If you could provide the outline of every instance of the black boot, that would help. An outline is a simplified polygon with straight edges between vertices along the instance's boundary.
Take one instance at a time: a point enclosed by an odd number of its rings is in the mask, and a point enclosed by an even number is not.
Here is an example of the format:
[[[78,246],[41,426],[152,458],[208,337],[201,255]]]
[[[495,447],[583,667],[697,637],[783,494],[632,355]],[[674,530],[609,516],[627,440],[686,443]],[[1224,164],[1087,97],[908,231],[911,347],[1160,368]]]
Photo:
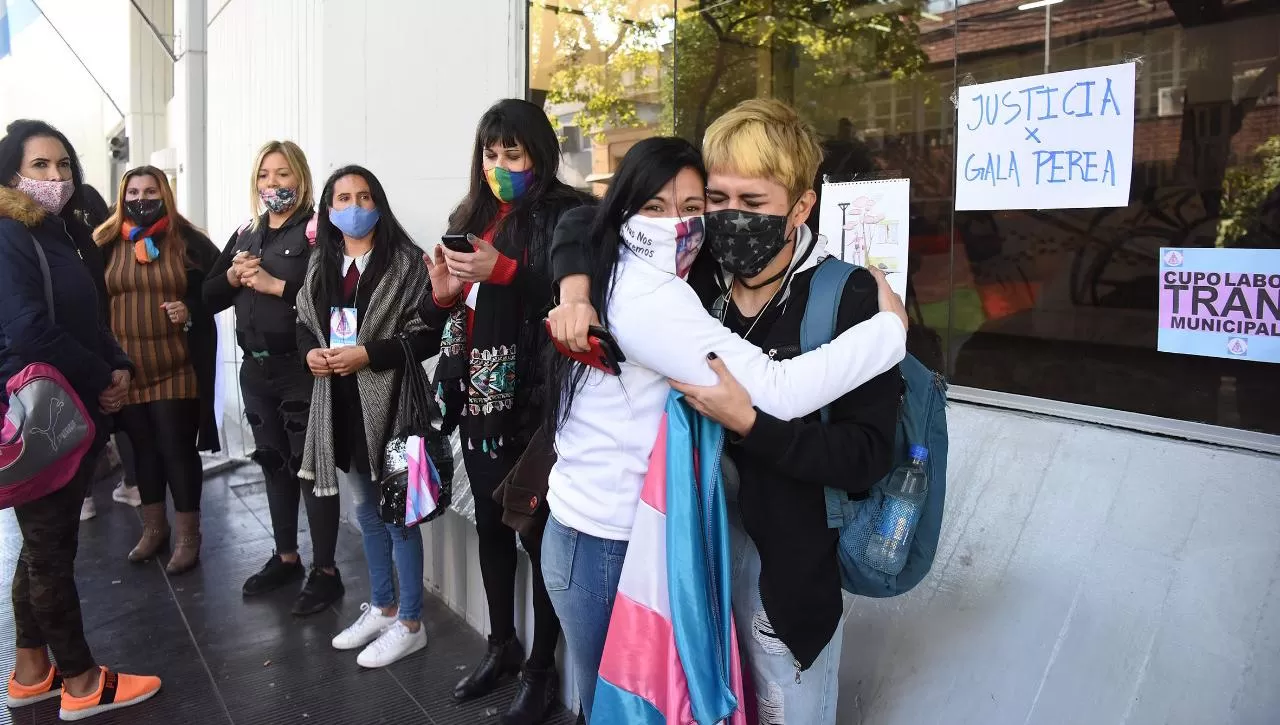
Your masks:
[[[244,596],[249,597],[259,596],[275,590],[292,583],[303,580],[306,576],[306,570],[299,558],[291,563],[286,562],[277,554],[273,554],[264,567],[245,582],[242,590]]]
[[[501,719],[501,725],[536,725],[541,723],[557,702],[559,691],[559,677],[554,667],[546,669],[534,669],[526,666],[522,673],[515,697],[510,707]]]
[[[321,568],[313,566],[306,583],[295,601],[292,612],[296,616],[308,616],[320,613],[342,598],[345,592],[339,571],[335,568],[332,574],[324,572]]]
[[[456,700],[464,701],[490,694],[505,677],[519,673],[524,657],[524,650],[517,637],[513,636],[505,641],[496,640],[490,635],[487,652],[475,669],[455,686],[453,693]]]

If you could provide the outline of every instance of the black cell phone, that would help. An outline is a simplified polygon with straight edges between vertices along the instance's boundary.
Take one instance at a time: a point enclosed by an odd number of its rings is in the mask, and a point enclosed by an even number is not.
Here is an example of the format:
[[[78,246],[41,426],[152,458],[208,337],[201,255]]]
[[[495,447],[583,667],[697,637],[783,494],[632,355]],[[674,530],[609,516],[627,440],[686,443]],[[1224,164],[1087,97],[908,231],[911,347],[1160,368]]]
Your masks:
[[[588,332],[590,351],[583,353],[573,352],[552,337],[552,344],[560,354],[594,368],[615,376],[620,375],[620,365],[625,359],[612,335],[602,327],[596,326],[590,326]],[[543,320],[550,336],[550,320]]]
[[[450,250],[461,253],[472,253],[476,250],[471,241],[473,235],[467,234],[443,234],[440,241]]]

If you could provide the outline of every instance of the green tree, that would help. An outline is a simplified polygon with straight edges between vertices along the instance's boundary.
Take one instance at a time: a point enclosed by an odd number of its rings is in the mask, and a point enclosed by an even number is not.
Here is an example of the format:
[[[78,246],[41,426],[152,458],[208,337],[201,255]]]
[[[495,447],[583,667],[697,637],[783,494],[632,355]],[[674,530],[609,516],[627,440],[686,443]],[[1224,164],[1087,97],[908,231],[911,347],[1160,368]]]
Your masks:
[[[912,78],[918,76],[928,61],[918,44],[917,9],[860,0],[693,0],[583,0],[569,9],[537,3],[532,37],[552,41],[531,52],[534,64],[555,63],[546,98],[551,103],[582,103],[574,121],[586,132],[600,136],[605,129],[640,125],[639,103],[661,104],[663,111],[659,131],[699,139],[710,121],[741,100],[767,94],[795,103],[796,97],[819,98],[825,92],[833,92],[857,78]],[[554,28],[537,25],[554,21]]]
[[[743,99],[769,94],[794,103],[796,98],[817,98],[849,83],[850,79],[873,78],[907,79],[919,75],[928,60],[918,43],[917,9],[902,4],[884,5],[864,0],[740,0],[729,4],[718,0],[697,0],[678,16],[676,30],[675,93],[678,131],[690,138],[700,139],[710,121]],[[761,78],[767,81],[767,88],[760,89]]]
[[[601,138],[605,129],[638,126],[643,123],[638,110],[639,103],[662,103],[660,75],[664,72],[664,45],[669,45],[672,25],[670,2],[636,2],[629,0],[582,0],[571,7],[555,6],[553,13],[542,12],[535,15],[531,37],[550,40],[550,59],[539,57],[544,48],[530,54],[534,66],[544,62],[555,63],[547,91],[547,102],[557,104],[581,104],[574,120],[584,133]]]
[[[1231,167],[1226,170],[1222,191],[1222,209],[1218,232],[1217,247],[1234,246],[1252,236],[1258,237],[1266,220],[1262,217],[1269,211],[1263,204],[1280,189],[1280,136],[1272,136],[1257,149],[1252,163]]]

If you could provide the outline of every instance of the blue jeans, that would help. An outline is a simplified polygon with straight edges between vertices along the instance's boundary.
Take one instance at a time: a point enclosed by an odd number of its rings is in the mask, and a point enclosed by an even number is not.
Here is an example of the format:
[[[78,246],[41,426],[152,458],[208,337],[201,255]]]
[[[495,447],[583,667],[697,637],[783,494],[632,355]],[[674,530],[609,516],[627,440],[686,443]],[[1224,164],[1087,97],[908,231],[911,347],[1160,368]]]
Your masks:
[[[852,599],[844,594],[844,612],[836,632],[810,668],[802,672],[787,646],[776,636],[763,606],[759,592],[760,558],[754,543],[741,527],[740,521],[731,512],[732,604],[739,644],[744,656],[755,694],[759,725],[836,725],[838,682],[844,627]]]
[[[423,582],[424,562],[422,536],[418,526],[407,528],[383,522],[379,513],[380,489],[367,475],[353,471],[347,473],[338,471],[342,482],[351,489],[356,506],[356,515],[362,534],[364,549],[369,572],[372,606],[383,609],[396,603],[395,579],[399,578],[400,602],[398,618],[403,621],[416,622],[421,620],[424,588]]]
[[[599,669],[628,542],[598,538],[567,527],[551,516],[548,521],[542,541],[542,568],[547,590],[562,626],[584,715],[589,723]]]

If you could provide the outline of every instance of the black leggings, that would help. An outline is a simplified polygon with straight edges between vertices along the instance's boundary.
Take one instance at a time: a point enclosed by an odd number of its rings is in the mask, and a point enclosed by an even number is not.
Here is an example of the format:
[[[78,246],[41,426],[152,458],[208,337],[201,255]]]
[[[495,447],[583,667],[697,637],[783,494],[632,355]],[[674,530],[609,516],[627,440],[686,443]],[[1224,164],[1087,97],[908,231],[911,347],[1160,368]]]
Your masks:
[[[492,493],[506,476],[518,458],[518,454],[503,448],[497,459],[490,458],[487,453],[463,449],[463,457],[475,503],[476,526],[478,535],[481,572],[486,594],[492,634],[495,639],[504,640],[515,635],[515,582],[517,566],[516,532],[501,521],[503,508],[492,499]],[[534,631],[528,665],[535,669],[547,669],[554,665],[555,652],[561,631],[560,623],[547,592],[542,573],[539,541],[521,537],[521,542],[531,559],[533,586]]]
[[[56,492],[13,508],[23,541],[15,570],[12,588],[12,600],[17,648],[26,649],[50,648],[62,677],[75,677],[92,669],[95,663],[85,637],[80,601],[74,577],[74,565],[78,547],[79,510],[95,469],[100,446],[95,446],[94,450],[85,456],[71,482]]]
[[[200,419],[200,401],[196,399],[177,399],[125,406],[117,417],[120,427],[130,441],[142,504],[164,504],[167,490],[171,493],[176,511],[186,513],[199,512],[203,479],[202,465],[197,449]]]
[[[254,459],[263,469],[277,554],[293,554],[298,552],[297,535],[300,497],[305,499],[313,550],[313,565],[322,568],[334,567],[340,518],[340,496],[315,497],[310,482],[301,483],[296,475],[302,456],[310,405],[313,378],[297,354],[270,357],[260,360],[246,356],[242,364],[240,377],[245,413],[255,441]]]

